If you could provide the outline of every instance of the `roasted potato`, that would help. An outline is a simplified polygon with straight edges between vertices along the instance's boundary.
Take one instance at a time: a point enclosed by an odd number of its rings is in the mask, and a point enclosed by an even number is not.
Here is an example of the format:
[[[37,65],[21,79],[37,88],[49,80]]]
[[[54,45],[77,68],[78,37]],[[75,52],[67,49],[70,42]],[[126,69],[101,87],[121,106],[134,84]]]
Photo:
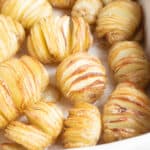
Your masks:
[[[114,77],[117,82],[118,83],[122,82],[129,81],[134,83],[140,87],[146,87],[148,84],[150,80],[150,75],[149,77],[150,71],[150,64],[147,59],[143,49],[137,42],[127,41],[122,41],[124,42],[119,42],[113,45],[111,49],[110,50],[108,59],[109,61],[110,66],[114,74]]]
[[[62,17],[58,17],[54,18],[48,17],[43,19],[38,23],[33,26],[28,37],[28,50],[29,54],[38,59],[42,62],[45,63],[56,63],[60,62],[65,58],[74,53],[85,51],[89,50],[88,49],[91,45],[93,40],[88,24],[81,18],[74,17],[70,18],[69,16],[64,16]]]
[[[150,103],[149,99],[143,91],[138,88],[133,84],[129,82],[125,82],[127,83],[120,83],[115,90],[114,90],[109,99],[104,106],[103,115],[103,139],[106,143],[124,139],[140,135],[150,131],[150,126],[149,122],[150,118]]]
[[[57,85],[60,90],[65,97],[71,102],[83,101],[92,103],[96,101],[103,93],[105,88],[106,82],[106,73],[105,69],[100,60],[96,57],[86,53],[77,53],[67,58],[58,66],[56,74],[56,79]]]
[[[48,16],[52,16],[52,8],[50,4],[49,4],[47,0],[5,0],[2,5],[1,8],[1,13],[7,16],[9,16],[15,20],[19,21],[26,29],[30,29],[34,23],[39,22],[40,19]]]
[[[113,44],[119,41],[130,40],[138,28],[141,22],[142,14],[141,8],[139,4],[136,2],[131,1],[127,0],[117,0],[113,2],[112,2],[103,8],[100,12],[98,16],[96,31],[97,35],[100,39],[105,39],[108,43]]]
[[[83,102],[79,102],[74,105],[74,107],[69,111],[69,115],[67,119],[65,120],[64,125],[64,131],[62,134],[62,140],[65,148],[76,148],[80,147],[91,146],[96,145],[100,137],[101,133],[101,116],[99,110],[93,105]]]

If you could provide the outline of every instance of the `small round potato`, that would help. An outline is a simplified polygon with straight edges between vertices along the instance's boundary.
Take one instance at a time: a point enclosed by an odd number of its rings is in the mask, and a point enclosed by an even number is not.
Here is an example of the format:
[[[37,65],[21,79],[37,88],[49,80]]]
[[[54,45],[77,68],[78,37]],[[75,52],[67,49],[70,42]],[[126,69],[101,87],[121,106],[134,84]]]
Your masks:
[[[58,63],[70,55],[74,53],[87,51],[89,49],[93,42],[93,38],[90,31],[89,25],[80,17],[74,17],[65,16],[61,17],[55,17],[57,18],[48,17],[43,19],[38,23],[34,25],[31,29],[30,34],[28,37],[28,52],[29,52],[31,56],[35,57],[42,62],[46,64],[49,63]]]
[[[150,64],[146,58],[143,48],[136,42],[125,41],[123,42],[119,42],[114,45],[110,50],[108,59],[109,61],[110,66],[114,74],[114,77],[117,82],[118,83],[128,81],[135,83],[138,86],[142,87],[146,87],[148,84],[150,80]]]
[[[7,127],[5,130],[5,136],[10,140],[22,146],[27,149],[32,150],[43,150],[47,147],[55,142],[57,137],[58,137],[62,130],[63,124],[63,115],[59,107],[58,107],[55,105],[57,104],[40,101],[28,107],[24,112],[24,113],[28,120],[28,124],[23,123],[18,121],[11,122]]]
[[[63,124],[63,114],[61,110],[55,103],[41,101],[34,104],[30,107],[27,108],[24,112],[28,119],[30,123],[31,124],[40,128],[40,129],[51,137],[52,141],[50,144],[54,143],[57,137],[58,137],[62,130]]]
[[[46,70],[43,65],[36,60],[28,56],[24,56],[19,59],[15,58],[13,58],[0,64],[0,107],[1,105],[0,114],[0,129],[4,128],[5,127],[12,121],[16,119],[25,108],[40,100],[41,93],[46,87],[48,83],[48,74]]]
[[[104,106],[103,114],[102,119],[103,117],[103,139],[105,143],[107,143],[132,137],[140,135],[150,131],[150,126],[149,122],[150,118],[150,103],[149,99],[143,91],[139,89],[133,84],[129,82],[125,82],[127,83],[122,83],[117,86],[117,87],[111,95],[109,99]]]
[[[103,93],[105,88],[106,82],[106,73],[105,69],[100,60],[96,57],[86,53],[78,53],[73,55],[72,55],[64,60],[59,66],[57,69],[56,77],[57,81],[57,85],[60,90],[64,96],[68,99],[68,101],[74,102],[81,101],[89,102],[91,103],[96,101]]]
[[[77,0],[75,4],[72,9],[72,13],[71,11],[72,16],[81,17],[82,17],[90,24],[94,24],[96,22],[97,16],[99,12],[103,5],[102,1],[100,0]]]
[[[100,12],[98,16],[96,31],[97,35],[100,39],[104,39],[109,42],[107,43],[113,44],[119,41],[130,40],[140,25],[142,16],[142,13],[140,5],[136,2],[135,2],[128,0],[116,0],[105,6]]]
[[[25,148],[31,150],[42,150],[47,147],[52,139],[51,138],[49,135],[43,132],[38,128],[34,126],[26,124],[23,123],[18,121],[14,121],[9,124],[5,130],[5,136],[10,140],[21,145]]]
[[[48,1],[46,0],[5,0],[2,5],[1,8],[1,13],[7,16],[9,16],[15,20],[19,21],[25,28],[30,29],[33,24],[37,22],[39,22],[40,19],[48,16],[52,16],[52,8]]]
[[[62,135],[62,140],[65,148],[75,148],[88,146],[92,146],[96,145],[100,137],[101,133],[101,116],[99,110],[93,105],[83,102],[78,102],[80,103],[76,103],[74,107],[69,111],[69,115],[67,119],[65,120],[64,125],[64,131]]]

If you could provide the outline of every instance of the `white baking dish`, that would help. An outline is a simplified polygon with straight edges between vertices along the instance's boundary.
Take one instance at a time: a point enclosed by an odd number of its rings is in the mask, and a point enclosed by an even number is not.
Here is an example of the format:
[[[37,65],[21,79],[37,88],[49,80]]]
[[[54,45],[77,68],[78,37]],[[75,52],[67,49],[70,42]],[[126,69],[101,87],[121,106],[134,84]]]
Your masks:
[[[72,150],[150,150],[150,133],[147,134],[143,135],[133,138],[112,143],[108,144],[103,144],[92,147],[84,148],[77,148]],[[111,77],[107,62],[106,63],[107,57],[107,51],[100,49],[99,41],[98,40],[90,50],[90,53],[94,54],[101,59],[105,66],[107,70],[107,74],[110,74],[109,79],[107,88],[106,88],[104,96],[97,102],[97,105],[100,109],[102,105],[102,103],[103,105],[114,88],[113,83],[112,77]],[[140,0],[140,4],[141,2],[143,9],[144,7],[145,15],[145,22],[146,40],[146,48],[147,56],[148,54],[150,59],[150,41],[149,43],[150,35],[150,0]],[[55,69],[57,69],[53,66],[49,66],[51,67],[48,67],[51,81],[51,83],[55,85]],[[63,148],[57,144],[56,145],[49,147],[48,150],[62,150]],[[4,137],[0,137],[0,143],[4,142],[5,141]],[[62,14],[62,12],[55,11],[58,12],[54,14]],[[66,105],[61,108],[65,108],[64,110],[66,110],[66,109]],[[70,150],[72,149],[67,149]]]

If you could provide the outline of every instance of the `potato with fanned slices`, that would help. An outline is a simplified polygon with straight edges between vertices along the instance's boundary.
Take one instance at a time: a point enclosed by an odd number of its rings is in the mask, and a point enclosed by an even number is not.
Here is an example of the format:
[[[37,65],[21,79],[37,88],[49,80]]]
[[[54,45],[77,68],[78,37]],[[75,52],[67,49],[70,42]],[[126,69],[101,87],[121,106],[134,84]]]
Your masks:
[[[48,74],[43,65],[36,60],[28,56],[24,56],[19,59],[15,58],[13,58],[1,64],[0,65],[0,107],[1,105],[0,114],[0,128],[5,128],[8,123],[17,118],[20,113],[21,112],[27,107],[36,102],[40,100],[41,92],[45,89],[47,85],[49,80],[48,78]]]
[[[37,22],[42,18],[49,16],[52,16],[52,8],[50,4],[49,4],[47,0],[5,0],[2,5],[1,8],[1,13],[7,16],[9,16],[18,21],[26,28],[29,29],[33,24]]]
[[[77,0],[74,5],[72,9],[72,13],[71,11],[72,16],[81,17],[82,17],[90,24],[94,24],[96,22],[97,16],[99,12],[103,5],[102,1],[100,0]]]
[[[56,139],[59,135],[61,132],[63,125],[63,115],[60,109],[57,105],[53,103],[43,102],[41,101],[34,104],[27,108],[24,112],[25,116],[27,117],[30,124],[27,124],[16,121],[10,123],[5,130],[5,136],[12,141],[16,142],[17,143],[30,150],[42,150],[48,146],[54,143]]]
[[[41,102],[43,101],[36,103],[30,107],[28,108],[24,111],[31,124],[38,127],[44,132],[48,134],[51,138],[53,142],[54,142],[60,133],[62,129],[63,125],[63,116],[62,112],[59,107],[56,106],[56,104],[48,102]]]
[[[7,60],[11,57],[15,55],[20,48],[25,38],[25,32],[22,26],[19,22],[13,20],[9,17],[2,15],[0,15],[0,36],[1,34],[0,39],[0,63]]]
[[[127,0],[117,0],[113,2],[112,2],[106,6],[102,9],[98,16],[96,31],[97,35],[100,39],[104,39],[109,42],[107,43],[113,44],[119,41],[130,40],[135,33],[139,26],[141,22],[142,14],[140,5],[136,2],[131,1]]]
[[[49,0],[49,2],[50,2],[52,6],[59,8],[72,8],[72,7],[76,0]]]
[[[28,37],[28,44],[27,42],[28,48],[28,52],[33,56],[40,60],[41,62],[46,63],[56,63],[60,62],[65,58],[74,53],[85,51],[87,51],[92,44],[93,39],[88,25],[82,18],[65,16],[61,17],[58,17],[54,18],[48,17],[43,19],[38,23],[34,25],[31,29],[30,34]]]
[[[109,61],[110,66],[114,74],[114,77],[117,82],[118,83],[126,81],[130,81],[141,87],[146,87],[148,84],[150,80],[150,64],[147,59],[143,49],[137,42],[127,41],[122,41],[124,42],[119,42],[113,45],[113,46],[110,50],[108,59]]]
[[[25,124],[17,121],[12,122],[6,129],[5,132],[6,132],[5,135],[7,138],[17,143],[30,150],[42,150],[48,146],[52,139],[51,138],[49,135],[43,132],[34,126]]]
[[[96,57],[86,53],[79,53],[72,55],[64,60],[58,67],[57,69],[56,78],[57,85],[60,90],[65,97],[70,101],[74,103],[74,102],[81,101],[89,102],[91,103],[96,101],[103,93],[105,88],[106,82],[106,74],[105,69],[100,60]]]
[[[128,82],[126,83],[120,83],[111,95],[109,99],[104,106],[103,115],[103,139],[106,143],[124,139],[140,135],[150,131],[150,122],[149,124],[150,116],[150,103],[149,99],[142,90],[138,89],[134,84]]]
[[[67,119],[65,120],[64,125],[64,131],[62,134],[62,138],[63,144],[65,148],[76,148],[80,147],[91,146],[96,145],[100,137],[101,133],[101,116],[99,111],[96,106],[83,102],[78,102],[80,103],[76,103],[73,108],[69,111],[69,115]]]

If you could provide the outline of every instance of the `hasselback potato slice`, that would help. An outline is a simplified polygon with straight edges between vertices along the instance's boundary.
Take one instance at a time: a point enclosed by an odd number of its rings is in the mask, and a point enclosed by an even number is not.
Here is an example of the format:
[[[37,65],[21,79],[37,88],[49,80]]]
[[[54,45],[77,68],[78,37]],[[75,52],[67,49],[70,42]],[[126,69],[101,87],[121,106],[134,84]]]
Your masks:
[[[57,69],[56,76],[57,85],[60,90],[65,97],[70,101],[74,103],[74,102],[81,101],[89,102],[91,103],[96,101],[103,93],[105,88],[106,82],[106,74],[105,69],[100,60],[96,57],[86,53],[79,53],[72,55],[64,60],[58,67]]]
[[[25,28],[30,29],[34,23],[38,22],[40,19],[48,16],[52,16],[52,8],[50,4],[49,4],[47,0],[5,0],[2,5],[1,8],[1,13],[7,16],[9,16],[15,20],[19,21]]]
[[[62,130],[63,124],[63,116],[62,112],[58,106],[57,108],[57,105],[53,103],[40,101],[41,102],[36,103],[30,107],[29,107],[24,111],[31,124],[36,126],[40,128],[41,130],[49,135],[54,142],[55,140],[58,136]]]
[[[83,102],[79,102],[74,105],[74,107],[69,111],[69,115],[67,119],[65,120],[64,125],[64,131],[62,135],[62,140],[65,148],[76,148],[80,147],[91,146],[96,145],[100,137],[101,133],[101,116],[99,111],[96,106]]]
[[[0,113],[0,128],[6,127],[6,125],[10,122],[16,119],[25,108],[36,102],[40,100],[41,96],[41,92],[45,89],[47,85],[49,80],[48,78],[48,74],[43,65],[35,59],[28,56],[23,56],[19,59],[15,58],[13,58],[5,62],[0,64],[0,108],[1,106]]]
[[[106,143],[124,139],[140,135],[150,131],[150,126],[149,122],[150,118],[150,103],[149,99],[143,91],[137,88],[134,84],[127,82],[126,83],[122,83],[118,85],[116,89],[114,90],[109,99],[104,106],[103,115],[103,139]]]
[[[30,150],[42,150],[48,146],[50,141],[51,141],[51,140],[50,136],[43,132],[37,128],[31,125],[27,125],[23,123],[16,121],[15,121],[10,124],[9,125],[6,129],[5,132],[6,132],[5,135],[7,138],[17,143]]]
[[[46,63],[56,63],[60,62],[65,58],[74,53],[80,52],[87,51],[91,45],[93,40],[88,24],[81,18],[65,16],[61,16],[63,17],[55,17],[57,18],[48,17],[43,19],[38,23],[33,26],[28,37],[28,44],[27,42],[28,48],[28,52],[33,56],[40,60],[41,62]]]
[[[130,40],[138,28],[141,22],[142,14],[140,5],[136,2],[135,2],[128,0],[117,0],[113,2],[112,2],[103,8],[100,12],[98,16],[96,31],[98,37],[107,41],[111,44],[113,44],[119,41]]]
[[[122,41],[124,42],[119,42],[113,45],[113,46],[110,50],[108,59],[109,61],[110,66],[114,74],[114,76],[115,80],[119,83],[121,82],[128,81],[132,82],[141,87],[146,87],[148,84],[150,80],[150,75],[149,77],[150,71],[150,64],[147,59],[143,49],[137,42],[127,41]]]
[[[71,11],[72,16],[81,17],[82,17],[90,24],[94,24],[96,22],[97,16],[99,12],[103,5],[102,1],[100,0],[77,0],[74,5],[72,9],[72,13]]]

